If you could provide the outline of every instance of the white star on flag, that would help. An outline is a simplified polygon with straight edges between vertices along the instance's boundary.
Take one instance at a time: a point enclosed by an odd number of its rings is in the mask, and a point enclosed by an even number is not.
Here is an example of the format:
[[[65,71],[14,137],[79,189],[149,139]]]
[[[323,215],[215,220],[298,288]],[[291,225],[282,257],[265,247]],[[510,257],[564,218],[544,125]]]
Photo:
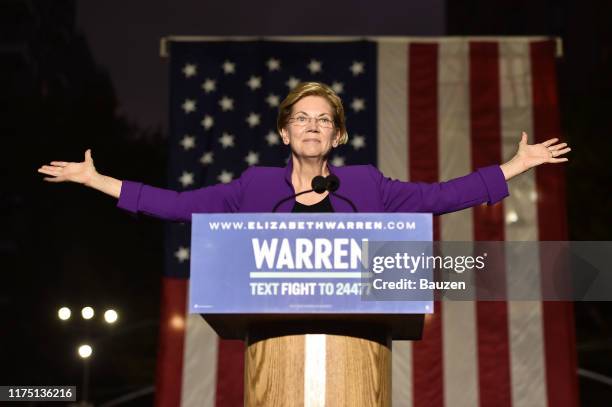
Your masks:
[[[276,132],[272,131],[270,131],[265,137],[267,142],[270,146],[279,144],[279,136]]]
[[[227,60],[222,64],[222,68],[224,72],[224,74],[234,74],[235,72],[235,68],[236,64],[228,60]]]
[[[212,116],[206,114],[201,122],[201,125],[206,129],[204,130],[209,130],[214,124],[214,120]]]
[[[183,67],[182,71],[185,77],[188,78],[189,78],[196,75],[197,73],[197,65],[188,63]]]
[[[313,59],[312,59],[308,65],[307,66],[311,74],[320,73],[322,69],[322,64],[320,61]]]
[[[179,181],[184,188],[194,183],[194,174],[190,172],[185,171],[184,170],[182,174],[179,178]]]
[[[249,166],[256,165],[259,161],[258,153],[251,151],[250,150],[248,154],[245,158],[246,163],[247,162]]]
[[[233,110],[234,108],[233,104],[234,100],[224,95],[222,99],[220,99],[218,103],[223,111]]]
[[[331,87],[332,87],[332,90],[337,94],[339,94],[343,93],[344,88],[344,84],[341,82],[334,81]]]
[[[216,178],[222,183],[228,183],[232,181],[233,177],[233,173],[225,170],[222,170],[221,174]]]
[[[234,147],[234,136],[226,132],[223,132],[222,136],[218,139],[224,149],[230,147]]]
[[[361,98],[354,98],[351,104],[351,107],[355,112],[359,112],[365,109],[365,100]]]
[[[247,118],[246,119],[246,120],[251,128],[257,126],[260,122],[260,115],[259,115],[255,113],[251,112]]]
[[[216,81],[208,78],[202,83],[201,87],[207,94],[216,90]]]
[[[188,260],[190,256],[190,253],[189,248],[182,246],[174,253],[174,255],[180,263],[184,263],[183,262]]]
[[[184,149],[184,150],[188,150],[195,147],[195,137],[190,135],[185,135],[180,142],[180,143]]]
[[[280,102],[280,97],[274,94],[269,94],[266,99],[266,101],[269,105],[269,106],[273,108],[278,106]]]
[[[356,76],[360,74],[363,74],[365,70],[364,67],[364,63],[362,62],[353,61],[353,63],[349,69],[353,74],[353,76]]]
[[[345,165],[345,158],[341,156],[334,156],[332,160],[331,159],[331,163],[333,166],[340,167]]]
[[[291,76],[287,82],[286,83],[287,86],[291,89],[295,88],[300,82],[300,79]]]
[[[351,144],[354,149],[357,150],[366,146],[365,139],[365,137],[361,135],[354,135],[351,140]]]
[[[261,77],[253,76],[252,75],[247,83],[246,83],[249,88],[253,91],[261,87],[261,81],[262,81]]]
[[[275,71],[280,70],[280,60],[274,58],[270,58],[266,63],[267,66],[269,71]]]
[[[213,163],[213,152],[211,151],[207,151],[209,152],[204,152],[200,159],[200,163],[203,165],[208,165]]]
[[[196,101],[191,99],[186,99],[182,105],[182,108],[186,114],[191,113],[189,112],[194,112],[196,108]]]

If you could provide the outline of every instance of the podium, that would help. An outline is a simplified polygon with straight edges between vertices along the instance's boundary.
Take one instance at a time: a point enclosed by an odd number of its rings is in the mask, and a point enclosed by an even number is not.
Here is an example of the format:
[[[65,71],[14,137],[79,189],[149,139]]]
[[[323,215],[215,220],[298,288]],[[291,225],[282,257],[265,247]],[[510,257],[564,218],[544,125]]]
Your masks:
[[[397,252],[404,242],[432,245],[432,214],[194,214],[192,221],[192,245],[189,311],[200,314],[222,339],[241,339],[246,341],[244,387],[244,406],[391,406],[391,378],[392,340],[419,340],[423,334],[424,314],[433,312],[433,293],[428,290],[393,292],[372,293],[387,280],[398,283],[403,274],[392,274],[392,269],[372,272],[375,257],[384,258],[383,254]],[[409,275],[432,279],[429,270],[420,270]],[[393,277],[381,279],[387,273]]]

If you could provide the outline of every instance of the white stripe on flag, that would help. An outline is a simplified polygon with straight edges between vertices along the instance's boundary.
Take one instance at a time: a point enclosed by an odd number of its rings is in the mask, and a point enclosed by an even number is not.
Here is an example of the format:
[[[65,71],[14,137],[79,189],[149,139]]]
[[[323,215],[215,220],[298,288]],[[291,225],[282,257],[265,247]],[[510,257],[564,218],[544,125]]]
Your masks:
[[[378,42],[377,70],[378,74],[377,110],[378,114],[377,120],[378,126],[377,133],[378,168],[388,177],[404,181],[408,180],[409,171],[408,160],[408,102],[407,98],[408,62],[407,42]],[[392,405],[397,407],[412,406],[412,343],[408,341],[394,341],[392,356]]]
[[[512,405],[518,407],[547,406],[542,324],[542,310],[540,301],[509,301],[508,316],[511,364],[512,396]],[[500,86],[502,141],[502,154],[505,162],[515,154],[521,131],[526,131],[531,137],[530,143],[533,143],[533,134],[530,50],[528,43],[515,43],[501,42],[499,47],[500,63]],[[510,195],[505,201],[504,208],[506,221],[505,236],[506,241],[538,241],[538,220],[537,216],[535,174],[532,170],[509,182]],[[540,292],[539,259],[515,255],[506,251],[507,292],[510,299],[515,295],[516,286],[519,285],[523,295],[526,288],[532,288],[536,294]]]
[[[377,69],[378,74],[377,111],[377,149],[378,153],[377,162],[379,170],[388,177],[404,181],[408,180],[408,142],[407,138],[408,128],[407,72],[407,43],[401,42],[378,42]]]
[[[468,174],[471,170],[469,79],[469,65],[468,44],[464,42],[450,43],[439,44],[439,157],[439,171],[441,180],[446,180]],[[445,406],[470,407],[478,405],[478,374],[475,306],[473,302],[456,301],[452,302],[445,302],[442,322],[444,362],[444,402]],[[441,234],[440,238],[444,241],[473,241],[473,216],[472,208],[444,215],[440,220]]]
[[[186,330],[183,364],[183,377],[181,397],[181,407],[213,407],[215,404],[215,397],[217,362],[218,336],[199,314],[188,314]]]

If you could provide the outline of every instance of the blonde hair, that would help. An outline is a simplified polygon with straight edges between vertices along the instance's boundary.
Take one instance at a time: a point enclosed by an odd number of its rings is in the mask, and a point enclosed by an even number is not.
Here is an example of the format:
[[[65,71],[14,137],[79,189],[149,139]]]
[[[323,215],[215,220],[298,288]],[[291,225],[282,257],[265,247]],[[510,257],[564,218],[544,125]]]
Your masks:
[[[317,82],[304,82],[297,85],[286,97],[279,106],[277,121],[277,130],[280,134],[282,129],[285,128],[292,113],[293,105],[303,98],[309,96],[319,96],[325,98],[331,106],[334,112],[333,122],[337,132],[339,132],[338,144],[345,144],[348,140],[348,134],[346,128],[344,110],[341,100],[334,90],[325,84]]]

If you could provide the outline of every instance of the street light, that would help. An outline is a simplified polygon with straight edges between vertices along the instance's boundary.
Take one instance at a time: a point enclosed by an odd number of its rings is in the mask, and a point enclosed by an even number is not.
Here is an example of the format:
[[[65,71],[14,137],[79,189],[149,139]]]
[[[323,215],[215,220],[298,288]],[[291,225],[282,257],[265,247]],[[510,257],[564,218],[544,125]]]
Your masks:
[[[81,313],[82,317],[87,320],[93,318],[94,314],[94,310],[92,307],[88,306],[82,308]]]
[[[93,350],[91,346],[87,344],[83,344],[78,347],[78,353],[81,358],[85,359],[89,358],[92,354]]]
[[[115,310],[111,309],[107,309],[104,314],[104,318],[107,323],[112,324],[116,322],[118,318],[118,314]]]
[[[92,355],[93,351],[92,347],[88,344],[83,344],[78,347],[78,352],[79,356],[83,359],[82,384],[82,393],[81,395],[83,405],[88,405],[88,398],[89,376],[89,359]]]
[[[89,407],[93,405],[87,401],[88,397],[90,376],[90,368],[89,364],[93,354],[93,349],[91,345],[86,343],[83,343],[77,347],[77,353],[82,361],[83,366],[82,373],[82,383],[81,400],[78,405]],[[118,318],[118,313],[113,309],[107,309],[104,313],[104,320],[109,324],[113,324],[117,322]],[[94,308],[91,306],[84,306],[81,310],[81,315],[84,320],[91,320],[95,314]],[[70,319],[72,312],[68,307],[61,307],[58,311],[58,318],[64,321]],[[86,336],[89,336],[89,331],[95,327],[90,323],[84,323],[81,328]]]
[[[90,344],[84,343],[77,347],[77,352],[83,363],[83,373],[81,383],[81,400],[78,405],[81,406],[91,406],[93,405],[86,400],[89,398],[89,367],[90,359],[93,353],[93,349]],[[93,318],[95,314],[94,308],[90,306],[81,307],[81,315],[85,321]],[[104,320],[110,324],[116,322],[118,317],[117,312],[109,308],[104,314]],[[63,321],[69,320],[72,313],[68,307],[61,307],[57,313],[58,317]],[[87,336],[90,329],[93,328],[90,323],[86,323],[83,327]]]
[[[63,307],[58,310],[58,316],[60,320],[68,320],[71,316],[71,310],[67,307]]]

